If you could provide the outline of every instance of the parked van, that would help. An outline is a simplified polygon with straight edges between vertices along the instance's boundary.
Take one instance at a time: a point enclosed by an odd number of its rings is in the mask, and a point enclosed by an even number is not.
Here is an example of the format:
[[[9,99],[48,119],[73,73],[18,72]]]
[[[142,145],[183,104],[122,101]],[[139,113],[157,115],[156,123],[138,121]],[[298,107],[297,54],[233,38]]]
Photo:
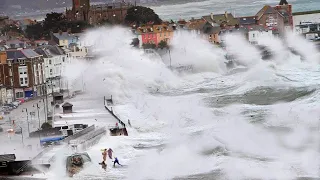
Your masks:
[[[84,129],[88,127],[88,125],[86,124],[73,124],[69,125],[64,125],[60,126],[55,126],[55,128],[58,128],[59,127],[61,132],[63,133],[61,134],[65,137],[72,135],[78,132],[83,130]]]

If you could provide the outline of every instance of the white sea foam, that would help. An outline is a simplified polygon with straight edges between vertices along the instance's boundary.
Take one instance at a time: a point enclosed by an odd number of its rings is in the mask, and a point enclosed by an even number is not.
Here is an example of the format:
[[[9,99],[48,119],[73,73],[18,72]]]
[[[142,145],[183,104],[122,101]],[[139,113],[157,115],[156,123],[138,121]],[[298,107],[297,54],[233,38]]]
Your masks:
[[[316,85],[319,72],[316,68],[308,65],[308,61],[302,63],[298,56],[294,56],[293,63],[284,63],[292,60],[281,61],[284,56],[280,50],[272,62],[265,63],[254,48],[238,36],[232,36],[236,43],[229,43],[234,51],[240,56],[239,61],[248,67],[245,71],[232,74],[228,74],[224,64],[225,60],[218,49],[212,48],[211,44],[195,39],[188,33],[183,33],[177,39],[184,39],[181,44],[174,40],[172,53],[175,63],[196,65],[198,71],[194,74],[183,75],[172,73],[162,61],[149,59],[140,51],[130,47],[129,43],[132,36],[127,30],[118,27],[110,29],[99,29],[88,33],[86,37],[100,46],[102,57],[91,64],[83,63],[87,72],[84,81],[87,87],[87,96],[94,98],[112,95],[115,103],[114,111],[124,120],[130,119],[133,128],[128,127],[129,137],[112,137],[108,136],[102,139],[99,144],[88,151],[93,160],[94,165],[85,169],[76,179],[92,176],[98,177],[105,176],[126,179],[171,179],[178,176],[186,176],[218,170],[226,177],[230,179],[260,178],[265,179],[291,179],[298,176],[315,176],[318,164],[316,146],[317,137],[315,129],[318,122],[317,106],[313,103],[313,108],[309,107],[311,97],[304,97],[292,102],[282,102],[271,105],[234,104],[217,108],[208,108],[212,94],[217,94],[225,96],[234,95],[241,95],[246,98],[244,94],[261,86],[273,88],[303,87]],[[101,149],[112,147],[120,162],[129,166],[125,168],[111,168],[112,162],[108,161],[107,171],[100,170],[96,164],[101,160]],[[267,113],[264,122],[253,123],[243,112],[263,111]],[[180,46],[186,48],[188,54],[187,59],[179,50]],[[68,73],[74,75],[73,80],[82,73],[76,75],[71,72],[76,69],[70,68]],[[277,42],[280,48],[281,44],[276,38],[272,43]],[[184,45],[191,42],[190,47]],[[88,108],[92,102],[87,102]],[[280,128],[287,128],[283,132]],[[299,115],[298,120],[294,115]]]

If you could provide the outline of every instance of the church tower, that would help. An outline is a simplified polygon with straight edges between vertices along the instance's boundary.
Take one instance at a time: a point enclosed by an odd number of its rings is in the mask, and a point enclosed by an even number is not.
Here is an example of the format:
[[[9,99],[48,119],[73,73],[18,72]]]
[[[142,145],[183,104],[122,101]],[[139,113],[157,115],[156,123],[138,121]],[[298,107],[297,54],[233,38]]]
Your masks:
[[[88,21],[88,19],[90,8],[90,0],[72,0],[73,2],[73,4],[72,9],[74,13],[75,13],[78,18],[78,20],[81,20]]]
[[[280,0],[279,6],[278,4],[275,8],[283,17],[284,15],[285,20],[289,22],[286,23],[291,27],[289,28],[293,29],[293,20],[292,9],[292,5],[287,2],[287,0]]]

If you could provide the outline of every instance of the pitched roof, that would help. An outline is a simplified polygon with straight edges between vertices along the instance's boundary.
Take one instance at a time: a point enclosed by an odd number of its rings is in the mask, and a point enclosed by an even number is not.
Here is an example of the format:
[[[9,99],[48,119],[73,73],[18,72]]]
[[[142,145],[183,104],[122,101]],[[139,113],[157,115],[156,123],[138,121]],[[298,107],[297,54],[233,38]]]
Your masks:
[[[137,28],[136,32],[139,34],[150,33],[154,33],[169,32],[173,32],[173,31],[172,27],[165,25],[152,25],[154,26],[149,26],[141,27]]]
[[[278,13],[275,9],[268,5],[266,5],[255,15],[257,16],[257,20],[259,20],[263,15],[268,14]]]
[[[25,42],[15,39],[16,40],[10,40],[6,42],[6,45],[15,44],[22,44],[20,43],[25,44]]]
[[[66,54],[65,53],[61,48],[56,45],[45,45],[41,46],[34,50],[38,53],[44,56],[44,58],[49,58],[55,56],[62,55]]]
[[[62,107],[70,107],[71,106],[72,108],[73,105],[71,103],[67,102],[63,104]]]
[[[11,51],[6,51],[7,55],[7,59],[10,60],[27,59],[26,58],[26,56],[20,51],[22,50],[9,50]]]
[[[68,40],[77,38],[82,35],[80,33],[74,34],[72,34],[67,32],[63,32],[61,33],[53,33],[54,36],[60,40],[66,40],[66,39]]]
[[[222,25],[220,24],[225,23],[229,26],[234,26],[238,24],[239,24],[239,20],[237,18],[233,18],[235,17],[230,13],[226,13],[228,14],[221,14],[213,15],[203,16],[202,18],[211,24],[215,24]]]
[[[208,27],[204,27],[203,32],[206,34],[216,34],[220,32],[221,31],[221,27],[219,26],[214,26],[216,27],[210,26],[206,26]]]
[[[240,25],[247,25],[256,24],[257,20],[256,16],[247,16],[245,17],[240,17],[238,18],[239,20]]]
[[[21,52],[28,58],[32,58],[40,56],[40,55],[33,50],[31,49],[22,49]]]
[[[34,50],[39,54],[43,55],[44,58],[51,58],[52,56],[47,50],[47,49],[42,48],[38,48]]]
[[[198,19],[196,20],[192,20],[187,23],[186,26],[189,30],[199,30],[203,28],[203,27],[206,23],[207,22],[203,19]]]
[[[220,36],[221,34],[236,33],[241,33],[245,34],[248,33],[249,30],[245,27],[239,27],[241,28],[233,29],[227,29],[220,31]]]

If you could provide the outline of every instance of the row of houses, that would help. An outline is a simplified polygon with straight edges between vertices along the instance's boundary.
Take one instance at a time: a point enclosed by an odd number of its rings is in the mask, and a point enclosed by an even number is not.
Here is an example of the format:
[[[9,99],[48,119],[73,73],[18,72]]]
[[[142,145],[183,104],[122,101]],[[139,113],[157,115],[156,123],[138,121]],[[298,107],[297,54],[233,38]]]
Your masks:
[[[64,75],[67,66],[75,59],[87,59],[88,55],[88,47],[80,41],[81,34],[72,34],[68,32],[60,32],[56,33],[52,33],[52,37],[50,41],[42,40],[32,41],[25,39],[18,39],[10,40],[10,38],[4,38],[0,39],[0,86],[1,92],[0,99],[0,103],[5,104],[21,98],[26,99],[51,94],[54,92],[60,92],[68,90],[68,83]]]
[[[9,103],[17,99],[26,99],[53,93],[51,91],[57,92],[67,89],[66,81],[62,81],[62,72],[67,63],[66,58],[67,60],[66,54],[57,46],[48,45],[46,46],[41,46],[35,49],[22,48],[10,49],[0,52],[0,61],[1,59],[0,70],[1,98],[0,101],[2,104]]]
[[[211,13],[210,15],[204,16],[198,19],[192,19],[188,21],[181,20],[176,23],[172,22],[165,22],[163,25],[139,27],[136,32],[140,41],[140,45],[146,43],[153,43],[157,45],[162,40],[169,42],[173,35],[174,30],[182,29],[191,31],[195,35],[202,37],[215,44],[220,44],[224,42],[223,36],[230,33],[239,32],[245,34],[250,43],[257,43],[258,37],[265,36],[270,36],[274,35],[279,36],[283,35],[286,30],[293,30],[292,5],[285,2],[280,2],[279,5],[274,6],[266,5],[254,16],[236,17],[231,13],[226,12],[222,14],[217,14]]]
[[[277,6],[266,5],[259,10],[255,15],[251,16],[236,17],[231,13],[226,12],[222,14],[216,14],[212,13],[197,19],[192,18],[190,21],[180,20],[177,22],[164,22],[163,25],[159,25],[155,26],[149,25],[142,27],[138,27],[136,31],[140,44],[140,48],[144,44],[152,43],[157,45],[162,40],[169,42],[176,30],[189,30],[193,35],[201,37],[215,44],[223,44],[225,39],[225,34],[236,33],[240,33],[244,35],[250,43],[257,44],[260,37],[283,36],[288,31],[303,35],[306,39],[314,39],[319,38],[320,26],[320,11],[313,11],[292,13],[292,5],[285,1],[281,0]]]

